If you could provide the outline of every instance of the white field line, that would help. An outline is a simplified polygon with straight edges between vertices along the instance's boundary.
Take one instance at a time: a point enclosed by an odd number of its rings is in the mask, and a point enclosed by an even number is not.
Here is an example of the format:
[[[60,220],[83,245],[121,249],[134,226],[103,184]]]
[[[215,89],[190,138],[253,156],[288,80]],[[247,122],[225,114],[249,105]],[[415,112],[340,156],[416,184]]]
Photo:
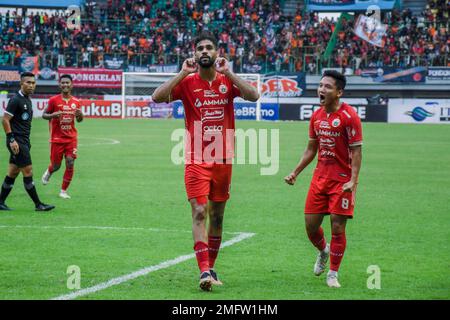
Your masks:
[[[120,144],[120,141],[118,140],[106,138],[90,138],[88,139],[93,139],[102,141],[104,142],[92,143],[83,143],[77,145],[79,146],[88,146],[105,145],[109,145]]]
[[[124,231],[141,231],[162,232],[185,233],[191,233],[192,231],[183,230],[167,229],[152,228],[136,227],[124,227],[102,226],[49,226],[27,225],[0,225],[0,228],[22,228],[27,229],[25,228],[34,229],[86,229],[101,230]],[[224,232],[222,233],[226,234],[237,235],[242,234],[242,232]]]
[[[78,143],[78,146],[82,146],[84,147],[89,146],[108,145],[113,145],[122,143],[118,140],[110,138],[98,138],[91,137],[87,138],[83,138],[82,140],[96,140],[101,142],[96,142],[88,143],[90,142],[82,143]],[[45,145],[43,144],[48,145],[48,142],[42,141],[38,141],[33,143],[35,145],[41,145],[39,144]]]
[[[144,276],[152,272],[171,267],[175,265],[195,257],[195,253],[191,253],[193,254],[183,255],[170,260],[165,261],[157,265],[147,267],[125,275],[111,279],[111,280],[83,289],[75,291],[69,294],[62,295],[51,299],[52,300],[71,300],[106,289],[113,286],[135,279],[139,277]],[[221,244],[221,248],[227,247],[254,236],[254,233],[241,233],[233,238]]]

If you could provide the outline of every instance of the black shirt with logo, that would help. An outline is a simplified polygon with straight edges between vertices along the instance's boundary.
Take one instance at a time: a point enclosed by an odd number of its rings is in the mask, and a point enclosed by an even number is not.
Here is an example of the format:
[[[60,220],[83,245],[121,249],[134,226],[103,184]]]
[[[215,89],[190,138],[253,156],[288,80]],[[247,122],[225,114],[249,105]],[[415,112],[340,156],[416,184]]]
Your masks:
[[[10,123],[12,132],[17,139],[24,142],[29,143],[29,140],[33,115],[32,103],[29,97],[24,95],[20,90],[14,97],[9,100],[7,107],[5,112],[12,116]]]

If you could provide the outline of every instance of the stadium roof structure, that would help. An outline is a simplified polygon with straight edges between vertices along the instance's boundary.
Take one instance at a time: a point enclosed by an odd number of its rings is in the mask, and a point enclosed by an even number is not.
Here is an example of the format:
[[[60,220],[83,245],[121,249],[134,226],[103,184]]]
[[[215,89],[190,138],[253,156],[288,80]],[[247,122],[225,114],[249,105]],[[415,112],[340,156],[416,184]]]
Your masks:
[[[67,8],[71,5],[75,5],[80,6],[84,0],[50,0],[52,1],[47,0],[41,1],[43,0],[22,0],[19,2],[16,0],[0,0],[0,7],[16,7],[39,8]]]
[[[373,5],[378,7],[382,10],[391,10],[395,8],[399,8],[401,0],[305,0],[306,8],[307,11],[325,12],[342,12],[365,11],[368,7]]]

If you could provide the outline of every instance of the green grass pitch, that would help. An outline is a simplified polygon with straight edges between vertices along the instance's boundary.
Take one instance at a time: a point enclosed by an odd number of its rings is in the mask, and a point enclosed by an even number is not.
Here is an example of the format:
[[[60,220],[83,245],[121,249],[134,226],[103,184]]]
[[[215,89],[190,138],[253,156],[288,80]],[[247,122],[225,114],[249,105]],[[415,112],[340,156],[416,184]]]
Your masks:
[[[450,126],[436,125],[364,124],[363,162],[356,199],[355,217],[347,226],[347,248],[340,272],[341,289],[333,290],[325,285],[325,275],[316,278],[311,271],[317,254],[304,232],[303,210],[305,198],[315,161],[310,165],[293,188],[285,184],[283,178],[296,164],[307,143],[307,122],[265,122],[237,121],[237,128],[280,129],[280,156],[278,174],[270,176],[260,176],[260,165],[234,165],[230,200],[227,205],[224,222],[224,241],[232,239],[239,232],[248,232],[256,235],[225,248],[220,253],[215,267],[225,285],[208,294],[198,289],[198,270],[195,259],[190,259],[87,295],[80,295],[78,299],[389,299],[450,299]],[[172,130],[183,127],[183,120],[101,120],[87,119],[78,126],[80,143],[73,182],[69,190],[72,199],[64,200],[57,197],[63,174],[63,169],[53,175],[49,185],[43,187],[39,179],[48,164],[48,135],[47,122],[35,118],[32,131],[32,155],[35,181],[41,200],[57,206],[51,213],[36,213],[19,176],[7,203],[14,211],[0,213],[0,299],[49,299],[76,292],[67,288],[67,268],[72,265],[79,266],[81,274],[81,289],[92,287],[112,279],[192,253],[191,216],[184,188],[183,167],[172,164],[170,157],[172,148],[176,143],[170,140]],[[367,282],[370,275],[367,270],[370,265],[378,266],[381,273],[381,289],[368,289]],[[0,154],[1,168],[5,174],[9,157],[4,146]],[[324,225],[326,237],[330,240],[330,226],[327,218]],[[114,139],[121,143],[111,144]]]

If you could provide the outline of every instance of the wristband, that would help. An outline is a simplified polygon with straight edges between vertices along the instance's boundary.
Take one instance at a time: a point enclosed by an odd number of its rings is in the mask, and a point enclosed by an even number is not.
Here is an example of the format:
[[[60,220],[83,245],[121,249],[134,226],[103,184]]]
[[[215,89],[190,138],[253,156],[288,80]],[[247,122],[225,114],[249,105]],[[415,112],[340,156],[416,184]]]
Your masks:
[[[15,138],[13,133],[11,132],[6,134],[8,142],[11,143],[15,141]]]

